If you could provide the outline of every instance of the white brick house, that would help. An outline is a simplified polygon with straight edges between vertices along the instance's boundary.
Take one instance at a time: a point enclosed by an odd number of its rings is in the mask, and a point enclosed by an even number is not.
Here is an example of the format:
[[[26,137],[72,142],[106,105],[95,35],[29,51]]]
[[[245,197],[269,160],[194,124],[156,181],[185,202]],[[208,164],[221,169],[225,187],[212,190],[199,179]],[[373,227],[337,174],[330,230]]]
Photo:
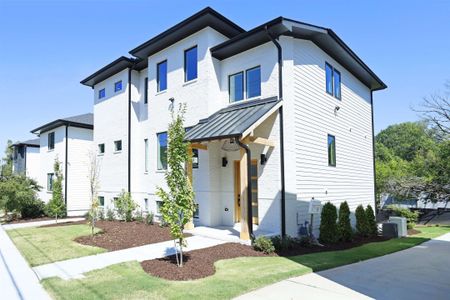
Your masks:
[[[50,122],[31,131],[39,137],[40,148],[39,155],[39,170],[37,178],[39,184],[42,188],[39,194],[40,199],[46,203],[50,200],[52,196],[53,182],[55,178],[54,169],[54,164],[56,159],[60,160],[63,177],[63,193],[67,208],[67,212],[68,216],[80,216],[87,212],[90,206],[89,166],[90,160],[90,153],[92,153],[93,129],[93,114],[85,114],[61,119]]]
[[[132,58],[121,57],[80,82],[94,90],[94,143],[102,160],[100,196],[108,207],[121,190],[129,191],[142,208],[158,212],[155,190],[157,186],[164,186],[165,152],[165,133],[170,120],[171,108],[181,103],[187,103],[186,126],[190,129],[186,137],[192,144],[196,162],[192,170],[193,184],[199,206],[195,221],[196,225],[215,226],[231,226],[240,221],[241,238],[247,239],[255,223],[261,231],[296,235],[299,225],[308,219],[308,204],[313,199],[338,203],[347,200],[352,211],[360,204],[374,204],[374,182],[372,92],[387,87],[332,30],[280,17],[246,31],[210,8],[206,8],[130,51]],[[247,168],[248,153],[251,163]]]

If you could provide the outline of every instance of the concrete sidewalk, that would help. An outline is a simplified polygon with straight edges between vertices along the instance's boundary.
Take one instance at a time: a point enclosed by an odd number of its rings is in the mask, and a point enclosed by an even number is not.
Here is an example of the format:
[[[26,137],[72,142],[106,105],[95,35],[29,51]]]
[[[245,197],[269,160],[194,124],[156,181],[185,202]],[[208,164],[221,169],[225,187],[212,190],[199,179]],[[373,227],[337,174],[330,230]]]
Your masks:
[[[28,222],[22,223],[8,224],[2,225],[3,229],[5,230],[18,229],[23,228],[36,227],[54,224],[56,224],[56,220],[45,220],[47,221],[42,221]],[[70,218],[60,219],[58,220],[58,224],[81,221],[86,219],[81,217],[78,217],[74,218]]]
[[[33,269],[40,280],[47,278],[56,276],[66,280],[71,279],[79,278],[83,277],[83,273],[98,269],[101,269],[116,264],[136,260],[140,262],[146,260],[154,259],[172,255],[175,253],[173,240],[169,241],[131,248],[88,256],[52,263],[35,267]],[[199,236],[193,236],[186,239],[189,246],[183,250],[186,252],[209,247],[225,243],[225,241]]]
[[[51,299],[40,284],[36,275],[28,265],[6,233],[3,228],[4,227],[0,225],[0,298],[9,300],[18,299]]]

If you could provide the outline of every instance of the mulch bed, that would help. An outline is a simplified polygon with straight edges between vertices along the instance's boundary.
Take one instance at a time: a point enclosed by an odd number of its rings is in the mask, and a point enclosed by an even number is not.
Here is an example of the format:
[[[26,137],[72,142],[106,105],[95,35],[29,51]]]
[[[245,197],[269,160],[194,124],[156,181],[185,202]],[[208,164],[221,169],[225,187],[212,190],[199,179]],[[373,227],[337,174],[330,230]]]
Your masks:
[[[97,221],[95,225],[98,228],[102,229],[102,232],[97,234],[93,237],[89,236],[85,236],[76,238],[75,241],[82,244],[104,248],[110,251],[113,251],[155,243],[172,240],[168,227],[160,227],[159,224],[149,225],[143,223],[133,222],[109,221]],[[75,223],[64,224],[67,225],[72,225]],[[86,221],[82,221],[83,224],[86,224]],[[187,233],[186,236],[190,236]]]
[[[54,220],[54,218],[46,217],[38,217],[38,218],[18,219],[17,219],[6,221],[6,224],[16,224],[25,223],[34,222],[43,221]]]
[[[313,245],[306,247],[302,247],[298,246],[292,249],[287,249],[276,253],[280,256],[291,256],[302,255],[312,253],[331,251],[344,250],[360,246],[367,243],[376,242],[380,242],[385,241],[390,239],[388,238],[379,236],[363,238],[355,236],[352,242],[341,242],[334,244],[329,244],[321,246]]]
[[[414,229],[408,229],[407,232],[408,235],[413,235],[421,233],[421,231]]]
[[[214,263],[219,260],[241,257],[254,257],[269,256],[261,252],[255,251],[252,247],[235,243],[226,243],[219,245],[202,249],[190,251],[184,254],[184,263],[182,268],[177,266],[175,255],[163,258],[143,261],[141,264],[142,268],[148,273],[154,276],[170,280],[190,280],[202,278],[213,275],[215,271]]]

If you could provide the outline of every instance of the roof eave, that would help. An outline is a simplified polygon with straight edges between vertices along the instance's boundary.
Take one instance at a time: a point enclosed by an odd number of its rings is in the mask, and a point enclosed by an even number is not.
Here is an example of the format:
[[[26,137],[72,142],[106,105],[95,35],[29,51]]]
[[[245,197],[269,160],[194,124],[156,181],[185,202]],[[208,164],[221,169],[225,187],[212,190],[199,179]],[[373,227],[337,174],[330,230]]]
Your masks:
[[[90,75],[81,81],[80,82],[81,84],[92,87],[96,84],[121,71],[130,67],[134,65],[137,61],[136,59],[130,58],[122,56]]]

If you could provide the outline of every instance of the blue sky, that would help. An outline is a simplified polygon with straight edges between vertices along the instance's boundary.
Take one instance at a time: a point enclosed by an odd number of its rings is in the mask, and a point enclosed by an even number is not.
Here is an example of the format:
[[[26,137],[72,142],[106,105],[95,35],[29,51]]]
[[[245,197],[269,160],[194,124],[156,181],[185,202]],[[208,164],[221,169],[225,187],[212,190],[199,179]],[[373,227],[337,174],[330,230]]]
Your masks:
[[[7,139],[20,140],[33,137],[30,130],[55,119],[92,111],[93,100],[92,89],[78,84],[80,80],[148,39],[207,6],[212,7],[245,29],[250,29],[278,16],[283,16],[333,29],[377,74],[389,86],[387,90],[375,93],[375,128],[377,132],[391,124],[418,119],[417,115],[409,108],[419,103],[426,96],[442,89],[446,80],[450,79],[450,38],[450,1],[299,1],[252,1],[232,0],[210,1],[88,0],[55,1],[24,0],[0,0],[0,149],[2,153]]]

